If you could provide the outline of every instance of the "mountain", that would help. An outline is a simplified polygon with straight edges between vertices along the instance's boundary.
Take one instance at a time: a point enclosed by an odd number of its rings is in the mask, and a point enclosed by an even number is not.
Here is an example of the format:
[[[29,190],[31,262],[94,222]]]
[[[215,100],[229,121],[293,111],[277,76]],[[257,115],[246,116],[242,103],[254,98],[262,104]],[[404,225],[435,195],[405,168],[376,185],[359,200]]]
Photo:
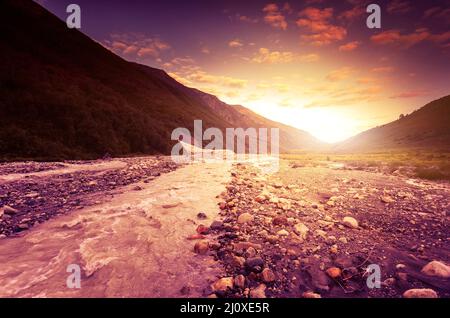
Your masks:
[[[268,120],[242,107],[231,106],[221,102],[215,97],[184,86],[177,82],[163,71],[124,60],[77,30],[67,28],[66,24],[34,2],[23,0],[1,0],[0,5],[0,48],[2,55],[0,64],[0,160],[23,159],[78,159],[97,158],[107,153],[116,156],[135,154],[169,154],[174,142],[170,138],[173,128],[184,127],[192,130],[194,119],[203,119],[203,128],[216,127],[223,130],[238,123],[243,128],[252,127],[257,123],[280,128],[281,149],[304,148],[317,142],[312,136],[300,130]]]
[[[396,149],[421,148],[450,149],[450,95],[431,102],[410,114],[402,117],[397,120],[382,126],[371,129],[357,135],[335,146],[333,150],[344,151],[360,151],[377,150]]]

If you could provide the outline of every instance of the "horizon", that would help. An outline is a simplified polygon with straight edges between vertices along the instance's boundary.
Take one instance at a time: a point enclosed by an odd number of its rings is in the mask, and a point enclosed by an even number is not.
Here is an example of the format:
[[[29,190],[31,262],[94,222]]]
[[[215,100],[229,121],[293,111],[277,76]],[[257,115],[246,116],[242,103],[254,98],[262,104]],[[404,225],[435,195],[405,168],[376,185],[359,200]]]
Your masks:
[[[444,6],[445,1],[435,1],[413,7],[410,1],[380,1],[382,29],[368,29],[365,22],[368,15],[365,11],[366,1],[309,1],[299,3],[258,1],[242,4],[231,1],[219,1],[212,3],[198,1],[185,4],[178,1],[171,1],[165,4],[134,1],[125,4],[115,1],[90,3],[86,1],[78,1],[83,8],[82,32],[126,60],[161,69],[182,84],[214,95],[227,104],[243,106],[267,118],[305,131],[322,141],[329,143],[341,142],[371,128],[397,120],[401,114],[407,114],[438,98],[448,95],[446,84],[450,82],[450,72],[445,72],[450,51],[450,32],[448,28],[448,9],[438,13],[438,8]],[[60,1],[46,0],[38,2],[61,19],[65,19],[68,0]],[[429,56],[433,56],[433,63],[429,63]],[[180,34],[180,30],[186,30],[186,34]],[[424,83],[423,78],[432,79]]]

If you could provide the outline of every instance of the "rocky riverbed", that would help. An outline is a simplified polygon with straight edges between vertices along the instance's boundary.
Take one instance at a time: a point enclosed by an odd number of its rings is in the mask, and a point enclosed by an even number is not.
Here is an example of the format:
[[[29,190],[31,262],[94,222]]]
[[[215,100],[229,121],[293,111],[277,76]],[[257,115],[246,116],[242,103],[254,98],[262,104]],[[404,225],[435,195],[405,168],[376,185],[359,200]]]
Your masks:
[[[0,207],[4,207],[0,211],[0,238],[17,234],[49,219],[56,215],[63,214],[73,210],[100,203],[106,197],[121,187],[142,181],[148,182],[160,175],[174,170],[178,166],[168,157],[145,157],[143,158],[125,158],[112,160],[82,161],[74,161],[63,163],[39,163],[35,162],[21,163],[8,163],[0,165]]]
[[[376,172],[344,169],[341,165],[298,166],[282,159],[278,173],[264,174],[256,164],[198,163],[179,167],[166,157],[147,157],[78,162],[54,163],[5,163],[0,174],[0,283],[0,296],[45,297],[220,297],[243,298],[284,297],[324,298],[329,297],[450,297],[450,232],[448,227],[450,206],[450,185],[445,182],[425,182]],[[79,264],[82,269],[82,289],[76,290],[65,288],[67,264]],[[373,271],[374,266],[379,269],[379,286]]]
[[[262,176],[259,171],[248,165],[236,165],[231,173],[233,177],[219,205],[221,217],[201,232],[211,233],[210,251],[226,270],[226,276],[211,284],[210,289],[204,292],[211,297],[435,297],[450,297],[450,291],[450,234],[448,226],[450,206],[448,184],[423,183],[374,173],[319,167],[294,167],[283,161],[279,174]],[[369,288],[367,282],[373,265],[380,266],[380,288]]]

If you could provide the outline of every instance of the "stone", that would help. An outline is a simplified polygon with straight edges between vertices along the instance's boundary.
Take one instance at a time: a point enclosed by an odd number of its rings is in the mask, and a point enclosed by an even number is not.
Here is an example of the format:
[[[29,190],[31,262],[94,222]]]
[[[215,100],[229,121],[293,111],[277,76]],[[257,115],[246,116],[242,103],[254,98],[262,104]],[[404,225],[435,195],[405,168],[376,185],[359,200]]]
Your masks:
[[[257,250],[259,250],[263,247],[259,244],[246,241],[240,241],[242,242],[237,242],[233,243],[233,249],[237,251],[244,251],[251,247],[252,247]]]
[[[265,292],[266,288],[266,285],[264,284],[260,284],[255,288],[250,290],[250,298],[266,298]]]
[[[200,219],[206,219],[207,217],[207,216],[204,212],[200,212],[197,214],[197,218]]]
[[[219,221],[215,220],[217,221],[213,221],[210,226],[210,229],[215,230],[219,230],[223,228],[223,222]]]
[[[330,277],[334,279],[335,279],[341,276],[341,269],[336,267],[331,267],[326,270],[326,272],[328,275]]]
[[[355,218],[347,216],[348,217],[344,217],[342,222],[343,224],[344,225],[350,228],[354,229],[358,228],[358,222]]]
[[[284,229],[280,230],[277,232],[278,237],[279,236],[288,236],[289,234],[289,232]]]
[[[206,226],[201,224],[197,227],[196,232],[199,234],[207,234],[209,232],[209,228]]]
[[[263,282],[267,283],[271,283],[271,282],[275,281],[276,278],[274,272],[268,268],[265,268],[261,273],[261,277]]]
[[[206,240],[201,240],[203,241],[199,241],[195,244],[194,249],[195,253],[203,255],[207,253],[209,249],[209,242]]]
[[[294,232],[298,235],[303,239],[306,239],[307,235],[309,231],[309,229],[306,225],[302,223],[299,223],[294,225]]]
[[[233,277],[223,277],[225,278],[221,278],[211,285],[212,290],[215,292],[224,292],[228,290],[229,289],[233,289],[234,283],[234,281]]]
[[[230,259],[230,263],[236,267],[240,268],[244,267],[245,263],[245,258],[240,256],[233,255]]]
[[[254,220],[254,216],[249,213],[245,213],[247,212],[240,214],[237,220],[237,221],[239,224],[243,224],[251,222]]]
[[[238,288],[244,289],[245,287],[245,276],[243,275],[239,275],[234,278],[234,285]]]
[[[254,257],[246,259],[245,263],[245,267],[251,271],[254,272],[261,272],[264,266],[264,260],[260,257]]]
[[[17,227],[22,230],[24,230],[29,229],[29,225],[26,223],[22,223],[17,226]]]
[[[220,202],[219,205],[220,210],[225,210],[227,206],[226,202]]]
[[[200,234],[195,234],[188,236],[187,239],[190,240],[194,240],[205,239],[205,236]]]
[[[425,289],[410,289],[404,292],[403,295],[404,298],[438,298],[438,297],[437,293],[434,291],[435,290],[423,288]]]
[[[262,203],[267,200],[271,197],[269,192],[266,190],[265,190],[261,192],[255,199],[256,202],[261,203]]]
[[[311,291],[306,291],[308,292],[304,292],[302,295],[303,298],[307,298],[316,299],[321,298],[321,295],[317,293],[315,293]]]
[[[255,257],[257,253],[256,249],[254,247],[249,247],[246,251],[245,253],[246,257],[247,257],[252,258],[250,257]]]
[[[275,225],[286,225],[288,222],[286,217],[281,216],[277,216],[272,219],[272,224]]]
[[[447,265],[439,261],[434,260],[430,262],[423,267],[421,271],[424,274],[429,276],[433,276],[443,278],[450,278],[450,266]]]
[[[385,195],[387,196],[381,196],[380,200],[384,203],[393,203],[395,201],[392,197]]]
[[[5,205],[0,211],[0,215],[4,214],[9,215],[13,215],[18,213],[20,211],[18,210],[13,208],[7,205]]]

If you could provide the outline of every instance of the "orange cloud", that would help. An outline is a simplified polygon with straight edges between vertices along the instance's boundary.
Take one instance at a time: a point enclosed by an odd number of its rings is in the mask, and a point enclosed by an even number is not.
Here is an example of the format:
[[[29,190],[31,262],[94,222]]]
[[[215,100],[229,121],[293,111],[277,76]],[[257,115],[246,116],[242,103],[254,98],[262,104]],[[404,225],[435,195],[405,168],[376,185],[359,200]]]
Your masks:
[[[277,29],[286,30],[288,25],[287,24],[285,17],[281,12],[277,4],[271,3],[273,4],[268,4],[263,8],[263,12],[267,13],[266,14],[264,18],[264,21],[268,24]]]
[[[382,32],[371,37],[371,41],[376,44],[381,45],[397,45],[403,48],[408,48],[427,40],[443,46],[449,45],[450,37],[450,31],[440,34],[433,34],[429,32],[426,28],[420,28],[409,34],[401,34],[399,30],[390,30]]]
[[[346,44],[342,45],[339,47],[339,51],[343,51],[346,52],[355,50],[359,46],[360,42],[356,41],[353,41]]]
[[[355,7],[349,10],[347,10],[341,13],[339,16],[340,19],[348,21],[352,21],[357,19],[363,16],[366,12],[363,6],[356,6]]]
[[[315,62],[319,61],[320,57],[318,54],[312,53],[313,54],[300,55],[299,57],[299,61],[302,62],[308,63]]]
[[[269,49],[265,48],[260,48],[257,54],[253,57],[252,61],[258,63],[267,63],[271,64],[282,63],[288,63],[293,61],[294,59],[294,54],[293,52],[285,51],[286,52],[272,51],[272,53]]]
[[[312,34],[302,35],[301,38],[304,41],[312,44],[318,46],[329,44],[333,42],[343,40],[347,34],[347,30],[343,27],[332,24],[330,20],[333,16],[333,8],[327,8],[322,10],[317,8],[309,7],[299,12],[300,19],[297,20],[297,25],[301,28],[305,29]]]
[[[387,66],[383,67],[378,67],[371,69],[371,72],[376,73],[389,73],[393,71],[394,69],[394,68],[390,66]]]
[[[251,61],[257,63],[277,64],[294,62],[295,61],[307,63],[315,62],[320,59],[319,55],[313,53],[311,54],[299,55],[289,51],[271,51],[266,48],[260,48]]]
[[[420,90],[420,89],[418,90],[414,90],[402,92],[398,94],[390,96],[391,99],[397,99],[408,98],[412,98],[416,97],[425,96],[429,94],[429,92],[425,90]]]
[[[230,41],[228,44],[229,47],[234,48],[242,47],[243,45],[242,41],[238,39],[233,39],[235,40]]]
[[[252,23],[258,23],[258,19],[249,17],[244,15],[240,15],[239,13],[237,14],[236,15],[236,19],[241,22]]]
[[[348,78],[353,72],[354,74],[354,69],[350,67],[342,67],[342,68],[335,70],[331,71],[326,77],[327,80],[334,82],[340,81]]]
[[[399,30],[389,30],[372,36],[371,40],[373,43],[381,45],[396,44],[406,48],[413,46],[429,38],[430,34],[426,29],[419,29],[413,33],[402,35]]]

